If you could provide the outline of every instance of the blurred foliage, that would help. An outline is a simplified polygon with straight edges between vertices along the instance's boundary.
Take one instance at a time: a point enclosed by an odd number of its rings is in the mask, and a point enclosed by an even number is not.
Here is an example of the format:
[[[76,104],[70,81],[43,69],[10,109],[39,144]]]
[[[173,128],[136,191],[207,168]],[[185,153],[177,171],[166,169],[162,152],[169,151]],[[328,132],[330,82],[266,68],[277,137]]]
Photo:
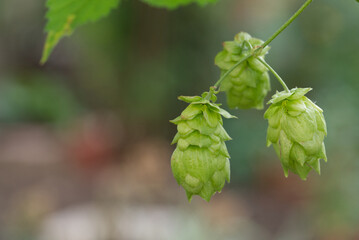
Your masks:
[[[54,82],[50,79],[40,75],[35,75],[23,81],[22,77],[13,78],[17,80],[6,80],[1,82],[0,87],[0,121],[9,123],[14,122],[37,122],[62,124],[74,119],[79,112],[80,107],[67,88],[59,84],[59,82]]]

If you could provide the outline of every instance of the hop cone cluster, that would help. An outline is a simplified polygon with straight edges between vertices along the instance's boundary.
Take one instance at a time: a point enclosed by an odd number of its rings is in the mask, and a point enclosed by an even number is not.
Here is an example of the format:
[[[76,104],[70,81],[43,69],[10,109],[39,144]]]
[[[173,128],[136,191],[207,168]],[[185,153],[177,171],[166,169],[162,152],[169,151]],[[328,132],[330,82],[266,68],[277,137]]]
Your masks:
[[[281,161],[286,178],[289,170],[294,173],[299,175],[304,181],[312,168],[320,174],[320,159],[327,160],[324,143],[323,142],[324,138],[327,134],[326,123],[321,109],[304,95],[312,89],[308,88],[294,88],[289,92],[285,91],[276,93],[269,102],[271,105],[263,116],[268,119],[269,125],[267,135],[267,146],[273,145],[275,150]]]
[[[215,95],[208,97],[211,92],[205,92],[202,96],[186,97],[179,97],[179,99],[189,103],[189,106],[182,112],[180,116],[170,122],[177,125],[178,132],[174,138],[172,144],[177,143],[176,148],[171,158],[171,165],[174,177],[177,181],[185,190],[189,201],[191,201],[193,195],[199,195],[208,202],[216,191],[220,192],[224,185],[226,180],[230,182],[230,168],[229,155],[224,141],[232,140],[223,127],[222,116],[228,118],[234,118],[229,113],[219,107],[219,104],[215,104],[216,99]],[[209,98],[213,101],[208,100]]]
[[[269,47],[265,47],[258,55],[250,57],[250,58],[242,63],[231,72],[222,82],[220,87],[221,91],[225,91],[227,95],[227,103],[230,108],[239,108],[246,109],[251,108],[262,109],[264,99],[270,89],[270,84],[268,70],[258,59],[259,57],[263,60],[269,49]],[[221,69],[222,75],[235,65],[239,61],[249,54],[252,49],[263,44],[263,41],[252,37],[247,33],[241,32],[235,36],[234,41],[228,41],[223,43],[225,49],[218,54],[215,59],[215,64]]]

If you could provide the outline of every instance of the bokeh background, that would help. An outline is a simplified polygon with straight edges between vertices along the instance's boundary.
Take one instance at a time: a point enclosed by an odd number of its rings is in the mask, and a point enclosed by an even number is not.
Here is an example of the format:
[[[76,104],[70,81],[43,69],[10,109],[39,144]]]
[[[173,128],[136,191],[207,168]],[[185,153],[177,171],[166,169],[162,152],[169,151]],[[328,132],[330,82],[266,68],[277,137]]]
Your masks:
[[[281,75],[290,87],[314,87],[308,96],[324,110],[329,134],[325,141],[329,163],[323,164],[321,177],[312,172],[306,182],[292,174],[286,179],[273,149],[265,147],[266,122],[263,118],[264,111],[236,110],[230,112],[238,116],[239,120],[225,120],[225,127],[233,139],[227,144],[231,155],[231,182],[208,203],[197,197],[189,204],[183,191],[171,176],[170,157],[174,147],[169,144],[177,129],[168,120],[176,117],[186,105],[177,100],[177,95],[199,95],[218,79],[219,71],[214,65],[214,56],[221,50],[223,41],[232,39],[237,32],[246,31],[259,38],[267,39],[304,1],[272,0],[223,0],[203,8],[193,5],[173,11],[152,8],[138,1],[127,0],[108,17],[96,23],[81,27],[73,36],[62,41],[45,66],[39,65],[44,38],[45,12],[44,1],[30,0],[0,0],[0,240],[152,240],[215,239],[272,240],[328,240],[359,239],[359,110],[359,4],[354,1],[315,0],[297,21],[273,42],[267,60]],[[272,94],[281,87],[272,76]]]

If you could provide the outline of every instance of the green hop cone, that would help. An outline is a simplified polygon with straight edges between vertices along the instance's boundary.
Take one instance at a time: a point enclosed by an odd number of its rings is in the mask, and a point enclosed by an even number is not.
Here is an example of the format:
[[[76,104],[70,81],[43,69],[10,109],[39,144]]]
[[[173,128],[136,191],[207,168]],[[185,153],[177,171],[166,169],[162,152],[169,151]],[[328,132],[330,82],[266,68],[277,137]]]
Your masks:
[[[320,174],[320,159],[327,161],[325,146],[323,142],[324,138],[327,134],[326,123],[321,109],[304,95],[312,89],[310,88],[293,88],[290,92],[284,91],[276,93],[269,102],[271,105],[263,116],[268,119],[267,144],[269,147],[272,143],[277,154],[280,158],[284,173],[287,178],[289,170],[298,175],[305,181],[309,172],[313,169]]]
[[[231,118],[235,117],[219,107],[219,104],[215,104],[216,98],[213,91],[204,93],[202,97],[198,96],[188,97],[181,96],[179,99],[190,104],[181,114],[180,116],[170,122],[177,125],[178,132],[174,138],[172,144],[177,143],[176,148],[171,158],[171,165],[174,177],[177,181],[185,190],[189,201],[191,201],[193,195],[199,195],[208,202],[214,194],[221,191],[224,186],[226,180],[230,182],[230,168],[229,155],[224,141],[232,140],[223,127],[222,117]]]
[[[263,102],[270,88],[270,82],[268,70],[259,60],[258,58],[264,60],[264,56],[269,52],[269,47],[264,47],[259,53],[245,61],[235,68],[222,82],[220,87],[221,91],[225,91],[227,95],[227,103],[230,108],[237,108],[248,109],[250,108],[263,109]],[[215,63],[221,70],[222,76],[239,61],[249,54],[250,54],[253,48],[260,46],[264,43],[261,39],[253,38],[247,33],[241,32],[235,36],[234,41],[228,41],[223,43],[225,49],[216,55]]]

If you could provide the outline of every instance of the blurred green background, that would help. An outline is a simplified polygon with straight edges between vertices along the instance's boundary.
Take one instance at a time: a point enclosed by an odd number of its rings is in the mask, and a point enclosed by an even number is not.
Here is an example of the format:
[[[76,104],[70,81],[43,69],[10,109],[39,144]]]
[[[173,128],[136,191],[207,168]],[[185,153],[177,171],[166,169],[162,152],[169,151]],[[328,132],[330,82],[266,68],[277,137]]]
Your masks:
[[[311,173],[307,182],[292,174],[286,179],[273,149],[265,146],[266,122],[263,118],[264,111],[246,110],[230,111],[240,119],[224,121],[225,127],[233,139],[227,144],[231,157],[231,182],[208,203],[197,197],[189,204],[184,192],[176,183],[171,174],[170,158],[173,147],[170,142],[176,131],[175,126],[167,122],[179,114],[185,105],[177,100],[178,95],[199,95],[218,79],[219,71],[214,65],[214,57],[222,48],[221,42],[232,39],[237,32],[245,31],[258,38],[266,39],[299,7],[302,1],[274,0],[223,0],[203,8],[193,5],[173,11],[152,8],[138,1],[127,0],[108,17],[96,23],[82,27],[72,36],[62,41],[44,67],[39,62],[45,36],[43,32],[45,8],[45,1],[27,0],[0,0],[0,240],[94,240],[231,239],[316,240],[359,239],[359,162],[357,158],[359,151],[359,80],[359,5],[355,1],[317,0],[282,34],[273,42],[267,60],[291,87],[314,87],[308,96],[324,110],[328,128],[326,143],[328,163],[322,165],[322,176]],[[272,78],[272,94],[281,86]],[[219,101],[225,102],[222,94]]]

